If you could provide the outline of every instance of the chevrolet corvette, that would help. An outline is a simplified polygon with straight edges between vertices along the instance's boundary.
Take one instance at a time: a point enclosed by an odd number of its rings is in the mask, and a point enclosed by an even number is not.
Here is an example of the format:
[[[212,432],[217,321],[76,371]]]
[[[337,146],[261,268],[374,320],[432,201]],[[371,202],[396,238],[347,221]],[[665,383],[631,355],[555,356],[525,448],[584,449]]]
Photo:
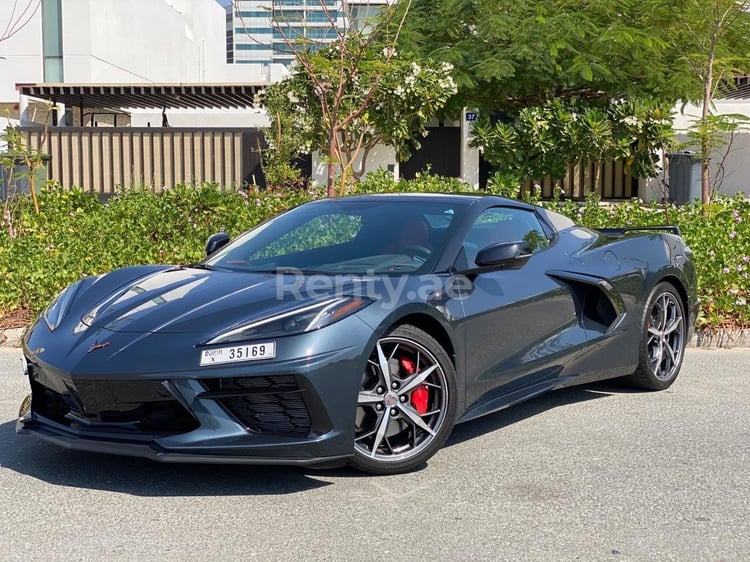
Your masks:
[[[490,195],[460,194],[378,194],[310,202],[273,217],[232,240],[223,232],[209,237],[203,262],[185,265],[134,266],[79,280],[61,292],[27,332],[21,345],[31,392],[20,407],[17,431],[69,449],[144,457],[165,462],[288,464],[328,467],[346,464],[367,472],[385,474],[409,471],[422,466],[444,443],[455,426],[557,388],[621,377],[646,390],[669,388],[678,375],[697,314],[696,275],[689,249],[675,226],[588,229],[546,208]]]

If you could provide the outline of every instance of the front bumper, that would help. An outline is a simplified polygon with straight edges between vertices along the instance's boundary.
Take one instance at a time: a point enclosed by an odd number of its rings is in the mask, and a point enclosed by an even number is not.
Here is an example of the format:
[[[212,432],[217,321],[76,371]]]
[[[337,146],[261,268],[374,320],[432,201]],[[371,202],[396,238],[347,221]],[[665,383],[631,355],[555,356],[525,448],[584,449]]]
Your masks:
[[[103,361],[101,370],[75,368],[46,352],[55,363],[44,361],[39,349],[55,349],[44,345],[25,347],[31,391],[31,406],[19,414],[16,431],[69,449],[141,457],[163,462],[311,465],[322,467],[342,465],[354,450],[354,419],[361,374],[364,369],[363,346],[333,346],[323,333],[303,335],[278,346],[283,356],[271,360],[156,373],[106,374],[107,364]],[[366,346],[369,333],[360,340]],[[119,355],[116,365],[123,364]]]
[[[31,435],[49,443],[71,450],[147,458],[155,461],[171,463],[234,464],[291,465],[314,466],[320,468],[326,468],[344,465],[350,454],[320,457],[314,455],[313,451],[307,451],[310,455],[297,457],[288,455],[288,444],[277,447],[265,447],[265,456],[260,455],[256,449],[252,455],[231,454],[218,454],[213,451],[201,452],[200,447],[190,452],[173,451],[165,449],[155,441],[147,443],[122,439],[103,439],[77,434],[39,416],[21,418],[17,421],[16,432],[22,435]],[[305,447],[295,447],[294,450],[301,453]]]

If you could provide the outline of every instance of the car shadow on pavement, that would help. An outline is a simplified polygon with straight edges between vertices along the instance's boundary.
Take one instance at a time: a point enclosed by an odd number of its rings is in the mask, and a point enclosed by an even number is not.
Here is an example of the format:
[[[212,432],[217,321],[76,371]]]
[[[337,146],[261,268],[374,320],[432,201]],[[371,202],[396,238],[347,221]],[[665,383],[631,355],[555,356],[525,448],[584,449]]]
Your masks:
[[[154,462],[147,459],[66,450],[30,437],[15,435],[15,421],[0,424],[0,470],[7,469],[56,485],[118,492],[140,496],[270,495],[297,493],[333,484],[321,479],[328,477],[373,477],[347,468],[317,469],[306,467],[188,464]],[[500,429],[554,408],[623,393],[636,391],[627,387],[608,382],[564,389],[545,394],[489,415],[456,426],[445,446],[449,447]],[[426,469],[428,463],[417,469]]]
[[[306,473],[294,467],[262,467],[243,465],[218,465],[161,463],[142,458],[73,451],[42,442],[32,437],[15,435],[15,421],[0,424],[0,470],[11,470],[55,485],[118,492],[140,496],[216,496],[273,495],[297,493],[329,485],[326,481],[315,478],[315,473]]]
[[[624,383],[614,379],[603,382],[591,383],[581,386],[576,386],[545,393],[525,401],[484,416],[455,426],[444,447],[450,447],[491,432],[500,430],[513,424],[560,406],[564,406],[615,395],[642,392]],[[319,474],[334,477],[373,477],[374,475],[343,468],[336,468],[315,471]],[[420,471],[429,468],[429,460],[415,470]],[[309,469],[303,469],[312,474],[316,473]]]
[[[485,416],[462,423],[455,427],[445,446],[449,447],[477,437],[500,429],[557,407],[603,398],[618,394],[641,392],[640,391],[615,380],[567,388],[545,393],[536,397]]]

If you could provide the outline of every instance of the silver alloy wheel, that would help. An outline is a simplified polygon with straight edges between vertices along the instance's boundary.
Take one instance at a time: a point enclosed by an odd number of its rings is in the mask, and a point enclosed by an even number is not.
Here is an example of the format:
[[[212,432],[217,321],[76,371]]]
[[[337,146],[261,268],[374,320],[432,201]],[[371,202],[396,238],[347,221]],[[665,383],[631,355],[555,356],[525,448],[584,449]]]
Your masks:
[[[385,337],[378,341],[366,367],[358,400],[355,431],[355,449],[361,454],[377,461],[394,462],[401,461],[414,457],[427,448],[437,435],[445,420],[448,409],[449,392],[445,372],[433,354],[421,344],[403,337]],[[416,392],[421,393],[415,404]]]
[[[650,320],[648,326],[648,337],[647,344],[650,369],[655,377],[662,381],[670,380],[680,367],[684,344],[685,324],[681,307],[675,295],[671,292],[664,292],[655,299],[650,312]]]

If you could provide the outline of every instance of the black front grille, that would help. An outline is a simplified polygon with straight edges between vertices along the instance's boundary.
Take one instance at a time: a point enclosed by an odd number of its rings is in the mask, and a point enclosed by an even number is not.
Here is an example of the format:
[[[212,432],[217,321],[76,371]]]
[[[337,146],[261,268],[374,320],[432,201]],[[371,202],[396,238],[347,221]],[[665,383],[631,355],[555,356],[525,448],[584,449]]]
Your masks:
[[[198,428],[200,424],[161,381],[82,380],[44,370],[36,365],[30,365],[33,411],[49,419],[76,429],[98,432],[119,432],[141,434],[174,434],[187,432]]]
[[[311,430],[311,418],[302,393],[293,375],[279,375],[277,376],[244,377],[223,379],[207,379],[202,381],[209,391],[199,397],[216,399],[224,408],[250,431],[274,435],[300,437],[307,436]]]

